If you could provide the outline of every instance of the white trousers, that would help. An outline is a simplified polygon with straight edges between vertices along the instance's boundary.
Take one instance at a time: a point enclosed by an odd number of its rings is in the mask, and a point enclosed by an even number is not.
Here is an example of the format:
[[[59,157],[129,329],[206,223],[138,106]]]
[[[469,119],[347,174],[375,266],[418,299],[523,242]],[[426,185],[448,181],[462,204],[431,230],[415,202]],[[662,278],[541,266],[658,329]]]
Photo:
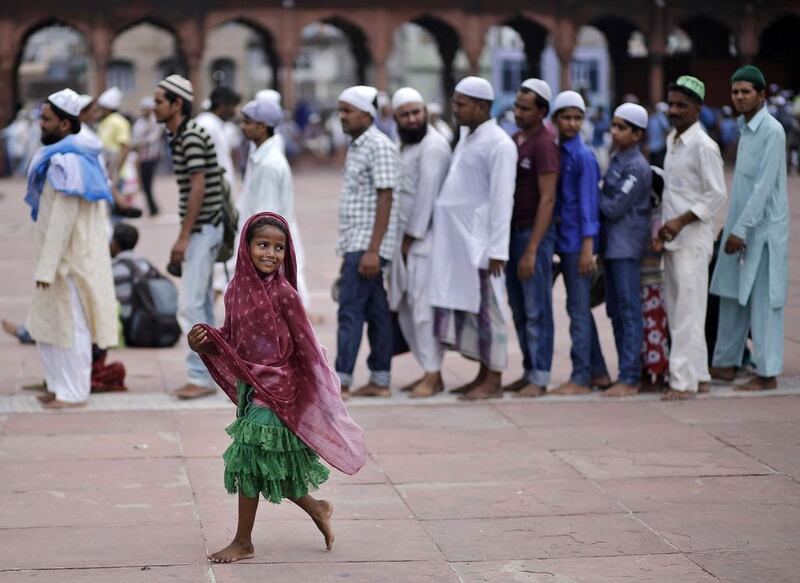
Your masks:
[[[409,254],[406,261],[407,289],[398,307],[398,322],[411,351],[426,373],[440,372],[444,351],[434,333],[434,310],[427,300],[427,288],[429,280],[430,266],[430,260],[428,256]]]
[[[668,324],[671,340],[669,364],[670,377],[669,384],[672,389],[685,392],[697,392],[699,383],[710,381],[705,333],[705,326],[708,292],[708,267],[711,257],[709,253],[697,247],[689,247],[665,252],[664,285]]]
[[[59,401],[71,403],[82,403],[88,400],[90,393],[91,385],[92,343],[91,336],[81,301],[75,285],[71,278],[66,278],[70,291],[73,325],[73,346],[67,349],[49,343],[37,343],[44,363],[46,381],[48,390],[54,393]]]

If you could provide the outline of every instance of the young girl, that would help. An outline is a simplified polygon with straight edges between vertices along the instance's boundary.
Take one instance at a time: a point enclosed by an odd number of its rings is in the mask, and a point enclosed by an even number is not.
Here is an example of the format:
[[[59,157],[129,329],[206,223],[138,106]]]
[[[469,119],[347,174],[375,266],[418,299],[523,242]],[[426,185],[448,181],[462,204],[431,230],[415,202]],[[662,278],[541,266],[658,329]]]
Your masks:
[[[223,456],[225,464],[225,486],[228,492],[240,494],[237,532],[231,544],[208,557],[213,562],[226,563],[254,557],[251,535],[260,495],[275,504],[286,497],[308,514],[322,533],[328,550],[332,549],[334,538],[331,523],[333,508],[330,502],[313,498],[309,493],[328,478],[329,472],[320,462],[317,455],[344,473],[355,474],[363,464],[366,456],[362,429],[350,419],[341,399],[339,381],[316,338],[297,291],[297,266],[288,224],[281,216],[271,213],[260,213],[247,220],[239,246],[235,274],[225,294],[226,318],[222,328],[216,329],[204,324],[195,325],[188,335],[189,346],[200,355],[214,379],[237,406],[237,420],[226,429],[234,441]]]

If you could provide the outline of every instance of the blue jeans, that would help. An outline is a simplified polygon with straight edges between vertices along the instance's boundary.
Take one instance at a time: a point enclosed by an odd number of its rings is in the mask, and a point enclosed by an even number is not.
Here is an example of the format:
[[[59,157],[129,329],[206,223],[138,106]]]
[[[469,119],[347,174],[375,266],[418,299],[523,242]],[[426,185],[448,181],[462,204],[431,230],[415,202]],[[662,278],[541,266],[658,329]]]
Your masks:
[[[214,324],[212,279],[213,269],[222,239],[222,226],[204,224],[199,232],[191,234],[182,267],[182,282],[179,293],[179,301],[177,318],[183,334],[187,334],[196,323]],[[198,354],[189,350],[185,361],[189,383],[214,388],[215,384]]]
[[[619,382],[637,385],[641,376],[641,351],[643,340],[643,320],[641,298],[640,267],[640,259],[627,258],[625,259],[608,259],[604,261],[604,271],[606,306],[607,313],[612,322],[619,366]]]
[[[366,363],[371,372],[369,382],[381,386],[388,386],[390,382],[390,372],[393,349],[393,328],[384,284],[382,270],[377,277],[369,279],[363,277],[359,274],[358,269],[363,252],[345,253],[340,279],[338,315],[336,370],[343,386],[352,387],[353,373],[363,334],[363,327],[366,320],[368,337],[371,351]],[[382,267],[386,262],[381,258]]]
[[[524,254],[530,240],[532,228],[512,230],[506,276],[508,299],[523,358],[523,365],[527,382],[540,386],[548,386],[553,356],[554,328],[552,304],[552,261],[556,237],[556,228],[550,227],[538,247],[534,275],[526,280],[520,280],[517,275],[518,264]]]
[[[570,334],[572,342],[570,354],[573,368],[570,382],[587,387],[592,378],[608,375],[602,353],[595,323],[591,310],[590,292],[591,286],[591,275],[581,276],[578,271],[580,252],[577,253],[559,253],[562,271],[567,294],[567,310],[570,320]]]

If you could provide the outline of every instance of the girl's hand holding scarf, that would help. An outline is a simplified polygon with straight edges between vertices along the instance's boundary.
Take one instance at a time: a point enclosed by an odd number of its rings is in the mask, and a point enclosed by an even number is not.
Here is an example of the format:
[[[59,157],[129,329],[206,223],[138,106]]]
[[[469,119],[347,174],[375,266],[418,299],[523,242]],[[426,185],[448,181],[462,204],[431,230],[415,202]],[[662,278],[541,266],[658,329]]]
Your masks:
[[[217,347],[208,339],[207,332],[202,326],[195,325],[190,331],[187,337],[190,349],[199,354],[213,355],[217,355],[218,353]]]

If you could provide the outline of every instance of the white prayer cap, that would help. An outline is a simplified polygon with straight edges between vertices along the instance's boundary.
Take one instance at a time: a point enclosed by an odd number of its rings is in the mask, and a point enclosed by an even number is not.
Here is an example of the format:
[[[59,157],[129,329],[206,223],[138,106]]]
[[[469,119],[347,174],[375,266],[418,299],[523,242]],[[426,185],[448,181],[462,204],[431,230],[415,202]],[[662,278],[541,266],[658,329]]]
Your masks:
[[[346,88],[340,95],[338,100],[353,106],[360,110],[370,114],[374,117],[376,113],[375,101],[377,96],[377,90],[373,87],[361,85]]]
[[[419,103],[425,106],[425,102],[420,93],[416,90],[410,87],[403,87],[395,92],[392,98],[392,107],[395,111],[400,107],[409,103]]]
[[[145,109],[153,109],[155,106],[155,101],[153,97],[151,96],[145,96],[140,102],[140,108]]]
[[[639,104],[631,103],[623,103],[614,111],[614,116],[620,118],[641,129],[646,129],[648,122],[648,115],[646,109]]]
[[[550,86],[543,80],[534,78],[530,78],[525,80],[521,83],[521,87],[529,90],[535,93],[550,104],[552,95]]]
[[[256,99],[249,102],[243,106],[241,111],[243,115],[252,120],[274,128],[279,124],[282,118],[282,111],[279,105],[273,101],[262,99]]]
[[[277,91],[273,89],[266,89],[258,91],[255,95],[255,100],[261,100],[272,101],[280,106],[281,102],[281,94]]]
[[[455,91],[471,98],[489,101],[494,101],[495,97],[495,93],[490,83],[486,80],[482,78],[473,76],[468,76],[461,80],[455,87]]]
[[[93,96],[86,94],[79,95],[79,99],[80,111],[83,112],[93,101]]]
[[[586,109],[584,101],[580,94],[574,91],[568,91],[564,91],[558,94],[556,98],[552,109],[554,113],[562,109],[570,107],[578,108],[585,113]]]
[[[76,118],[78,117],[81,111],[81,98],[75,91],[67,88],[52,94],[48,97],[47,101],[69,116]]]
[[[119,109],[123,96],[121,90],[116,87],[111,87],[102,93],[97,100],[98,105],[106,109],[114,111]]]

